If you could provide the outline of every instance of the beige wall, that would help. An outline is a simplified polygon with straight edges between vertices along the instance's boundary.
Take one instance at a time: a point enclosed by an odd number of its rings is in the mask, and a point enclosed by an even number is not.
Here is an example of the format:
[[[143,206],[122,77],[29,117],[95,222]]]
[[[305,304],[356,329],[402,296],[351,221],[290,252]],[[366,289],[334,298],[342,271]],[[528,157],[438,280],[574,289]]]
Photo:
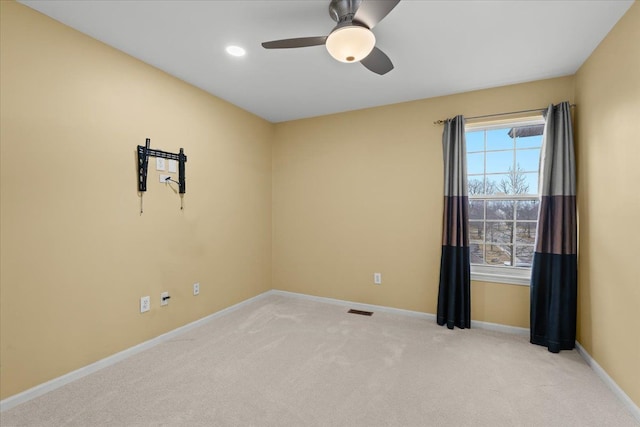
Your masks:
[[[436,313],[441,241],[443,179],[441,137],[443,129],[432,122],[461,113],[470,116],[543,107],[552,102],[573,101],[574,82],[572,76],[536,82],[277,124],[273,158],[273,286],[278,289],[431,313]],[[475,282],[472,286],[472,319],[526,327],[529,322],[529,287],[523,286]],[[373,272],[382,272],[383,285],[373,285]]]
[[[271,288],[271,145],[275,126],[18,4],[1,1],[1,178],[1,299],[0,316],[1,395],[2,399],[263,292]],[[171,189],[159,183],[155,163],[151,164],[143,216],[139,211],[135,149],[150,136],[153,148],[176,152],[183,146],[188,157],[185,209],[180,211],[180,199]],[[139,297],[152,296],[152,311],[139,314]],[[169,291],[172,297],[168,307],[159,308],[160,292]],[[192,297],[192,283],[201,283],[201,295]]]
[[[640,215],[640,194],[629,185],[640,181],[639,154],[639,49],[640,7],[636,3],[574,77],[566,77],[272,125],[20,5],[1,1],[0,245],[0,398],[7,397],[272,288],[433,313],[436,309],[442,203],[441,128],[431,122],[461,113],[469,116],[539,107],[565,100],[577,101],[580,235],[579,341],[639,405],[640,397],[638,316],[640,271],[633,250],[640,238],[634,225]],[[182,146],[188,156],[185,210],[180,212],[178,195],[158,182],[152,165],[142,216],[136,186],[135,146],[152,137],[152,147],[176,152]],[[472,319],[525,327],[529,326],[529,288],[524,286],[472,282]],[[139,296],[152,296],[152,312],[138,313]],[[168,308],[159,308],[159,294],[166,289],[173,295]],[[374,271],[384,274],[381,287],[371,283]],[[201,282],[201,296],[191,296],[191,284]]]
[[[640,4],[635,3],[580,69],[576,75],[577,109],[577,141],[579,232],[579,289],[578,340],[584,347],[630,397],[640,407],[640,264],[639,260],[640,222],[640,133]]]

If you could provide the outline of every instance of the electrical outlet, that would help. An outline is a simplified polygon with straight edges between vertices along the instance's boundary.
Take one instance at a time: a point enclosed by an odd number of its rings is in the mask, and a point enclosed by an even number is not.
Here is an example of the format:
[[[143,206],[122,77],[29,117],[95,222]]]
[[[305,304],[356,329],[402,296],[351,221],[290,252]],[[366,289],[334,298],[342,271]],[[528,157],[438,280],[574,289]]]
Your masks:
[[[165,291],[166,292],[162,292],[160,296],[160,304],[161,306],[165,306],[168,305],[169,299],[170,299],[169,292]]]
[[[142,313],[146,312],[150,310],[150,298],[149,296],[145,296],[140,298],[140,312]]]
[[[168,179],[172,178],[171,177],[170,175],[162,174],[159,175],[159,180],[161,183],[165,183],[165,184],[169,182]]]
[[[200,284],[198,283],[194,283],[193,286],[193,295],[199,295],[200,289]]]
[[[381,273],[374,273],[374,284],[380,285],[382,282],[382,278]]]
[[[163,158],[158,157],[157,159],[156,157],[156,170],[160,171],[164,171],[165,169],[165,159]]]

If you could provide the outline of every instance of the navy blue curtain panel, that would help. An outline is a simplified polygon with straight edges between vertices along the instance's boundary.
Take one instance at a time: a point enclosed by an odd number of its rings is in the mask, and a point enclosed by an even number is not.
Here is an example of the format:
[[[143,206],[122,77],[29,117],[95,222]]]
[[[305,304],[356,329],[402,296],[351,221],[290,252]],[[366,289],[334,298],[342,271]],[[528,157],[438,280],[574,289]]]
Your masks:
[[[575,345],[577,298],[577,242],[575,162],[573,136],[569,102],[564,102],[555,106],[551,104],[546,112],[541,161],[540,191],[541,195],[536,244],[533,262],[531,282],[530,339],[531,343],[547,347],[550,352],[573,349]]]
[[[443,151],[445,176],[442,249],[437,314],[437,323],[452,329],[456,326],[460,328],[469,328],[471,320],[470,313],[470,256],[468,232],[468,206],[465,122],[461,115],[445,121],[443,135]]]

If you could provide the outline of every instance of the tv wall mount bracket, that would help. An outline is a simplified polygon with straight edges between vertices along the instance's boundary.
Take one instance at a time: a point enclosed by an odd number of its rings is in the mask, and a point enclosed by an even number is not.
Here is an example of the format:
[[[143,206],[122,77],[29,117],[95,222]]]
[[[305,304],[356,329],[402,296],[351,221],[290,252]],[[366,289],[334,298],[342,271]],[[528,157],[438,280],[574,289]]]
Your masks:
[[[172,153],[150,148],[150,138],[146,138],[145,146],[137,145],[138,171],[138,190],[141,194],[140,201],[140,213],[143,214],[142,201],[142,196],[147,189],[147,183],[148,163],[149,157],[157,157],[178,161],[178,181],[175,181],[169,177],[165,180],[178,184],[181,201],[181,209],[183,209],[183,196],[186,192],[185,169],[185,164],[187,161],[187,157],[184,153],[183,147],[179,149],[179,153]]]

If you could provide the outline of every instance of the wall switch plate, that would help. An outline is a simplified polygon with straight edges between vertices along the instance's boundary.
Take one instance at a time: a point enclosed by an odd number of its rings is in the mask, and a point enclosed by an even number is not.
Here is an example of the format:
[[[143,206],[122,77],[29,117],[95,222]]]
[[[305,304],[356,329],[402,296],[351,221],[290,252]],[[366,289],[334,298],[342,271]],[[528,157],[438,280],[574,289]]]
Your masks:
[[[175,160],[170,160],[172,159],[168,160],[168,172],[171,173],[176,173],[177,171],[177,166],[178,162]]]
[[[160,171],[164,171],[165,169],[165,159],[163,158],[158,157],[157,159],[156,157],[156,170]]]
[[[145,296],[140,298],[140,312],[142,313],[146,312],[150,310],[150,298],[149,296]]]
[[[165,184],[169,182],[168,180],[170,177],[170,175],[162,174],[159,175],[159,180],[161,183],[165,183]]]
[[[382,280],[381,273],[374,273],[374,284],[380,285],[382,282]]]
[[[193,286],[193,294],[194,296],[199,294],[200,290],[200,284],[198,283],[194,283]]]
[[[164,291],[166,292],[162,292],[160,298],[161,302],[160,303],[161,306],[165,306],[168,305],[169,299],[169,297],[170,299],[169,292]]]

